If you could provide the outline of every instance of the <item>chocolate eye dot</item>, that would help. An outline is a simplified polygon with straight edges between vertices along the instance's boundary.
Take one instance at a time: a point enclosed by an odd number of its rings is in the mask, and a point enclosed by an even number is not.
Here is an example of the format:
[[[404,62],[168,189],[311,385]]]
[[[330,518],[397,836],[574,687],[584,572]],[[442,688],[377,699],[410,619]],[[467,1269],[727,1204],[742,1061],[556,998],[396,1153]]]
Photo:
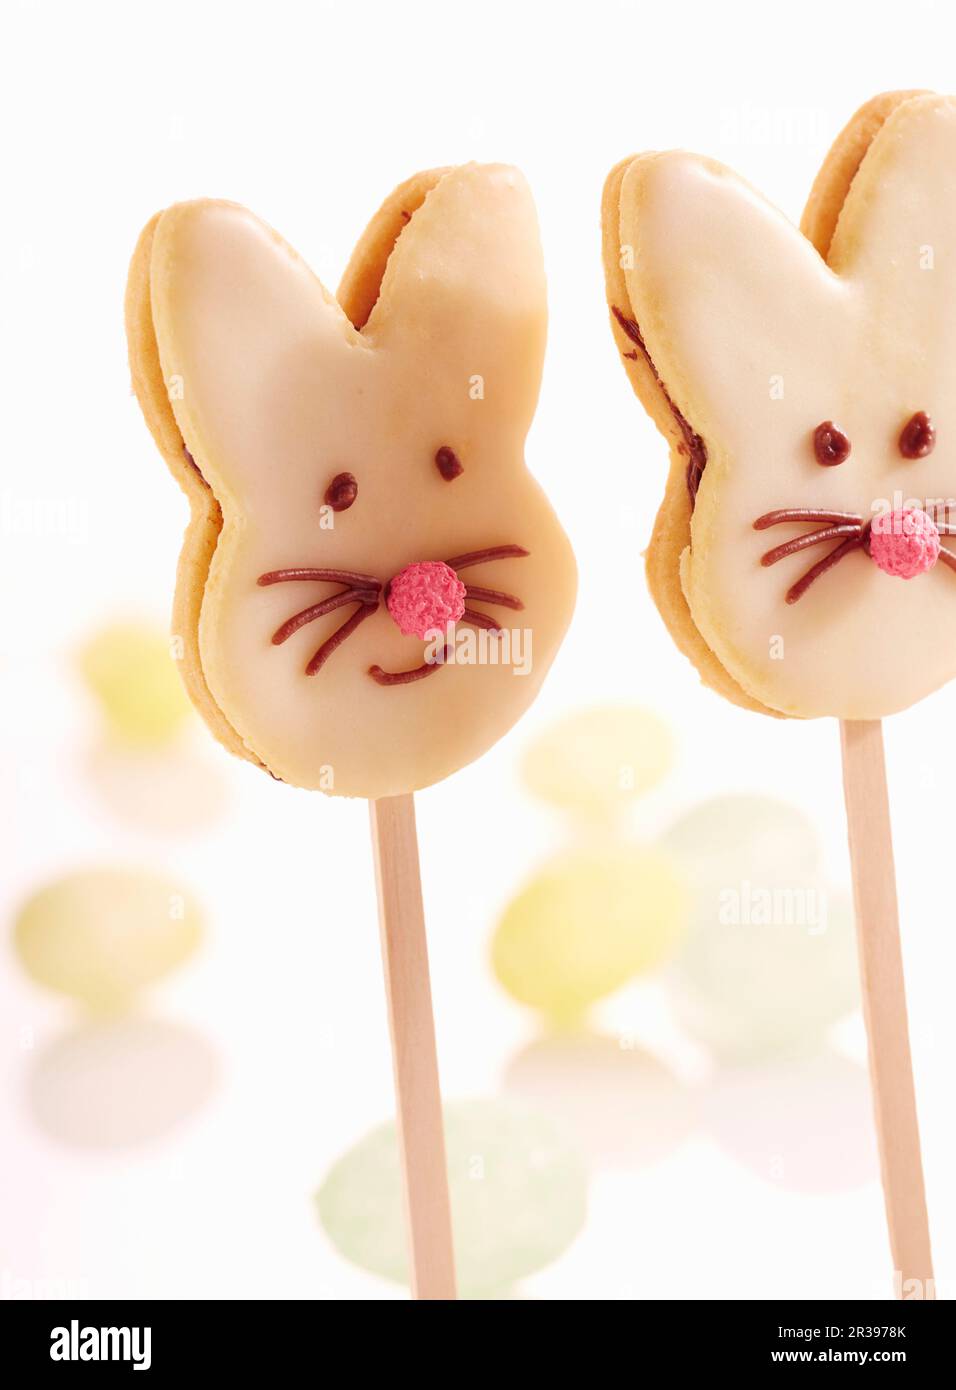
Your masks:
[[[844,463],[851,451],[851,445],[847,436],[831,421],[824,421],[815,428],[813,439],[815,456],[820,466],[834,466]]]
[[[356,501],[358,490],[357,481],[353,474],[345,471],[336,475],[327,487],[324,497],[325,504],[331,507],[333,511],[339,512],[348,509]]]
[[[435,463],[443,479],[451,482],[465,470],[455,451],[448,446],[440,446],[435,455]]]
[[[923,411],[914,414],[903,428],[899,438],[899,448],[903,457],[909,459],[923,458],[933,451],[936,440],[936,431],[929,416]]]

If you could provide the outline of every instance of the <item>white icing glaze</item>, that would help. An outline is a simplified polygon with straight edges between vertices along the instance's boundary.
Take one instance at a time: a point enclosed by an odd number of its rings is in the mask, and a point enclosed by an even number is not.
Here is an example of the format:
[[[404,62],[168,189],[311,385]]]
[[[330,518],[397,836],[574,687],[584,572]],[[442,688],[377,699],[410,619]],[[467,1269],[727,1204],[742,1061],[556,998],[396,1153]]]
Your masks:
[[[831,547],[824,544],[762,568],[761,555],[811,527],[787,524],[756,533],[751,523],[771,509],[801,507],[859,512],[867,520],[876,508],[903,500],[956,499],[956,103],[943,97],[909,100],[892,115],[870,147],[842,211],[827,265],[795,227],[729,171],[686,153],[667,154],[633,165],[625,178],[621,201],[621,242],[635,248],[635,268],[627,273],[628,296],[651,356],[672,397],[707,442],[708,460],[682,562],[682,581],[695,623],[726,669],[759,701],[791,715],[876,718],[907,707],[956,676],[956,573],[942,564],[912,581],[889,577],[859,550],[822,576],[794,606],[783,602],[788,588]],[[935,451],[922,460],[903,460],[897,445],[902,426],[919,409],[928,412],[938,430]],[[812,431],[831,419],[848,435],[853,449],[846,463],[825,469],[814,458]]]
[[[573,607],[576,574],[570,548],[544,496],[524,467],[521,446],[537,399],[546,328],[545,287],[534,207],[517,171],[498,166],[467,166],[444,176],[402,233],[388,264],[378,302],[365,329],[358,333],[300,258],[252,214],[230,204],[204,201],[179,205],[164,212],[156,231],[151,276],[153,314],[165,380],[181,377],[184,395],[172,402],[183,438],[222,506],[224,523],[203,598],[199,637],[203,671],[214,699],[250,749],[281,779],[302,786],[374,798],[430,785],[480,755],[512,725],[534,697],[562,638]],[[490,562],[463,572],[465,582],[513,592],[526,603],[520,614],[475,601],[474,608],[533,633],[531,672],[520,676],[511,665],[451,665],[411,685],[382,687],[367,674],[372,664],[397,672],[421,665],[426,644],[401,635],[382,604],[312,678],[303,673],[315,649],[355,610],[345,607],[303,628],[280,647],[269,640],[285,618],[337,592],[340,585],[309,581],[258,587],[260,574],[293,566],[334,567],[374,574],[384,582],[406,565],[503,544],[521,544],[531,556]],[[345,470],[358,480],[358,498],[324,530],[320,511],[328,482]],[[441,444],[455,449],[465,469],[452,483],[442,479],[433,458]],[[476,377],[483,379],[483,398],[474,398]]]

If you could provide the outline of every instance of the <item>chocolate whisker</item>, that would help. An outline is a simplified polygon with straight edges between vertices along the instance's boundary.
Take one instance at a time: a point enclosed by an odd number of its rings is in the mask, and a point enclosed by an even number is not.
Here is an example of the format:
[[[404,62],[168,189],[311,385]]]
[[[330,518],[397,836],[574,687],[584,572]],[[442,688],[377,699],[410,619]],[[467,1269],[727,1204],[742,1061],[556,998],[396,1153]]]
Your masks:
[[[479,628],[500,633],[502,630],[499,623],[489,616],[475,610],[466,607],[463,611],[461,620],[468,622]]]
[[[369,668],[368,674],[381,685],[389,686],[406,684],[417,681],[440,669],[446,660],[449,650],[447,643],[444,648],[441,661],[426,663],[418,667],[399,672],[386,672],[378,665],[374,665]]]
[[[854,523],[862,526],[862,518],[859,514],[840,511],[819,510],[803,508],[790,508],[771,511],[757,518],[753,524],[753,529],[760,530],[786,522]]]
[[[380,590],[381,582],[376,577],[346,570],[319,568],[295,567],[271,572],[261,575],[257,582],[261,587],[278,583],[311,580],[342,583],[354,588]]]
[[[862,530],[839,544],[826,556],[812,567],[789,589],[786,595],[786,603],[791,604],[797,602],[814,582],[818,578],[851,552],[862,547],[864,539]]]
[[[528,551],[518,545],[504,545],[466,553],[452,558],[446,561],[449,567],[457,571],[490,560],[510,558],[523,558],[529,555]]]
[[[475,586],[466,586],[466,597],[507,607],[517,611],[523,610],[524,606],[523,602],[515,596],[502,591]]]
[[[279,627],[272,637],[272,644],[280,645],[302,627],[314,621],[339,607],[354,603],[378,605],[378,594],[368,590],[358,590],[350,589],[309,607],[294,615]]]
[[[956,570],[956,554],[945,547],[941,546],[938,555],[938,559],[952,569]]]
[[[859,523],[849,523],[824,528],[820,530],[798,536],[766,552],[761,558],[761,565],[768,567],[789,556],[805,549],[833,539],[859,534],[861,530]]]
[[[307,665],[305,673],[310,676],[316,674],[333,653],[356,629],[360,624],[377,611],[377,605],[365,604],[344,622],[317,650]]]

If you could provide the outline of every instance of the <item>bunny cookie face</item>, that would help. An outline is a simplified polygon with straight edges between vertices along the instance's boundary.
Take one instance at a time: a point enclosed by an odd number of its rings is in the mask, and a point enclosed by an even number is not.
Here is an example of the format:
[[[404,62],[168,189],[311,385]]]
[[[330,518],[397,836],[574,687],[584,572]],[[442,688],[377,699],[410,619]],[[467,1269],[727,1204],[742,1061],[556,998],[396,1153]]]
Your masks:
[[[677,637],[711,683],[740,704],[798,717],[877,718],[907,707],[956,676],[956,548],[946,537],[956,534],[956,204],[956,102],[930,95],[883,100],[889,112],[865,108],[824,169],[809,216],[819,249],[727,169],[681,153],[639,157],[617,171],[605,213],[606,252],[620,252],[619,268],[607,272],[614,328],[639,392],[674,443],[675,466],[652,548],[667,553],[672,579],[658,578],[658,599]],[[821,189],[830,200],[842,181],[838,218],[820,215]]]
[[[575,571],[568,544],[541,490],[525,471],[521,450],[537,397],[545,336],[545,286],[533,203],[520,174],[503,166],[467,166],[406,185],[411,213],[392,199],[371,226],[347,275],[349,317],[290,248],[250,213],[227,203],[203,201],[172,207],[155,221],[130,292],[135,382],[143,293],[134,286],[146,280],[149,322],[178,437],[163,446],[192,494],[201,538],[187,538],[180,570],[179,618],[195,627],[193,697],[218,737],[287,782],[340,794],[382,797],[426,787],[475,758],[506,732],[533,699],[561,641],[573,607]],[[140,378],[148,379],[148,352],[143,351]]]

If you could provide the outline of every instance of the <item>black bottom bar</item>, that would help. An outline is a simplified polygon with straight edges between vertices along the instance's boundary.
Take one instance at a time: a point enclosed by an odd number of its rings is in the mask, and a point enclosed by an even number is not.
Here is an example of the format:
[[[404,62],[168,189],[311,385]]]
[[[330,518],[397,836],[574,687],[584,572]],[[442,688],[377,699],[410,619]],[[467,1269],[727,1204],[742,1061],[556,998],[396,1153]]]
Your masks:
[[[318,1381],[329,1372],[337,1381],[350,1363],[354,1374],[366,1379],[380,1345],[382,1358],[415,1348],[420,1372],[430,1380],[442,1365],[441,1380],[452,1383],[465,1368],[448,1363],[448,1342],[429,1350],[415,1312],[412,1324],[400,1325],[399,1340],[354,1335],[334,1304],[309,1302],[167,1302],[0,1303],[0,1337],[6,1369],[16,1368],[17,1384],[68,1382],[78,1374],[136,1375],[145,1384],[158,1380],[167,1384],[189,1372],[242,1376],[307,1373]],[[952,1303],[883,1302],[825,1303],[795,1302],[638,1302],[627,1308],[618,1330],[619,1346],[605,1342],[597,1357],[621,1368],[632,1360],[635,1381],[643,1380],[649,1365],[670,1365],[682,1372],[702,1370],[724,1378],[745,1369],[770,1376],[796,1368],[817,1369],[841,1366],[856,1369],[918,1370],[925,1377],[943,1364],[952,1338]],[[534,1379],[541,1377],[538,1355],[550,1349],[533,1325],[543,1303],[509,1302],[502,1313],[511,1328],[520,1318],[536,1341]],[[565,1324],[554,1331],[554,1352],[576,1341],[575,1358],[586,1355],[595,1329]],[[483,1335],[489,1333],[487,1301],[472,1306]],[[476,1343],[468,1339],[468,1374],[474,1375]],[[376,1324],[391,1303],[370,1314]],[[407,1363],[397,1371],[404,1379],[411,1371]]]

